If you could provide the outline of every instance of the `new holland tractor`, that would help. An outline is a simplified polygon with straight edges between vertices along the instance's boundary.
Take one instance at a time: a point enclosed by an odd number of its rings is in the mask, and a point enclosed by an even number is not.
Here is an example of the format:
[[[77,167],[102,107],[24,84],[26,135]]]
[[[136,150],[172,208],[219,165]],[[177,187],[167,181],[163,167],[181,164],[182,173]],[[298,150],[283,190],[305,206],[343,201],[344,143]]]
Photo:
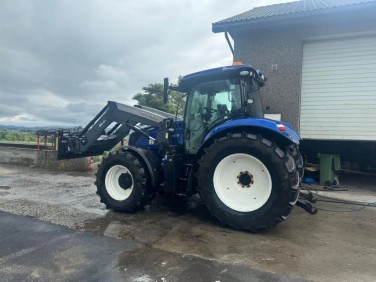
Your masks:
[[[98,155],[110,150],[128,135],[128,144],[107,155],[98,168],[95,182],[100,200],[109,209],[119,212],[134,212],[144,208],[158,192],[190,196],[199,193],[203,202],[217,219],[224,224],[233,228],[255,232],[271,229],[288,217],[296,203],[310,212],[315,213],[309,202],[299,200],[299,192],[303,171],[303,162],[299,149],[300,137],[288,124],[264,118],[259,90],[265,83],[265,78],[261,73],[250,65],[240,64],[201,71],[182,77],[177,87],[170,86],[166,78],[164,96],[167,100],[169,88],[186,94],[186,102],[184,118],[143,106],[131,106],[110,101],[96,117],[80,132],[59,131],[58,159],[66,159]]]

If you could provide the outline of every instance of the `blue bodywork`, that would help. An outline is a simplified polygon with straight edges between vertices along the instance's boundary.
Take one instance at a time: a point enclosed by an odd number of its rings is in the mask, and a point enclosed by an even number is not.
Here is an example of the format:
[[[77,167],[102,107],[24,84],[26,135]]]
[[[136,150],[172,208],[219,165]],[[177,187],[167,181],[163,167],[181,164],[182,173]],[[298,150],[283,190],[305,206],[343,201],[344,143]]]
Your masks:
[[[240,128],[244,129],[246,128],[255,129],[252,131],[257,132],[257,128],[267,130],[275,133],[280,135],[284,138],[289,142],[299,145],[301,140],[300,136],[296,133],[288,123],[276,121],[268,119],[256,118],[238,118],[236,119],[232,119],[220,124],[211,130],[207,133],[202,141],[202,146],[204,146],[206,142],[215,136],[219,134],[227,131],[233,129]],[[150,145],[149,140],[145,137],[136,133],[133,133],[137,135],[137,138],[131,140],[130,144],[141,148],[150,149],[156,153],[160,150],[160,146],[157,144]],[[175,132],[171,136],[171,145],[184,145],[183,132],[184,132],[183,128],[184,124],[183,121],[177,121],[175,124]],[[148,127],[148,131],[150,135],[154,138],[156,138],[158,132],[158,128]],[[286,126],[284,131],[278,130],[278,124]]]
[[[157,144],[149,144],[149,139],[144,136],[135,132],[130,135],[134,137],[130,137],[129,141],[129,145],[133,145],[134,146],[152,150],[156,152],[157,153],[161,149],[159,145]],[[179,120],[174,123],[175,127],[175,131],[171,134],[170,139],[171,145],[183,145],[183,126],[184,124],[182,120]],[[145,130],[149,133],[151,137],[156,138],[158,133],[158,128],[152,127],[153,126],[148,126],[143,128]]]
[[[205,142],[215,135],[227,130],[239,127],[246,127],[263,128],[274,132],[280,134],[291,142],[296,143],[294,144],[299,144],[301,139],[299,135],[294,131],[288,123],[280,122],[268,119],[254,118],[240,118],[236,119],[230,120],[219,125],[207,133],[202,143],[204,144]],[[284,125],[286,130],[280,131],[277,126],[279,124]]]

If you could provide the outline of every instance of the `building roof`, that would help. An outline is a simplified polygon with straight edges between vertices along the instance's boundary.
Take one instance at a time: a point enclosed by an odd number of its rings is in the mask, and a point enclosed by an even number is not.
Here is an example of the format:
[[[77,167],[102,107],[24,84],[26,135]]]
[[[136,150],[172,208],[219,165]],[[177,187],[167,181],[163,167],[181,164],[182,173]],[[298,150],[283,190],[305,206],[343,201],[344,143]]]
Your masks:
[[[368,3],[375,4],[376,0],[302,0],[293,2],[277,4],[273,5],[258,7],[248,11],[228,18],[217,22],[213,23],[213,32],[222,32],[227,30],[227,27],[239,24],[257,22],[280,18],[286,18],[293,15],[305,15],[309,13],[318,13],[332,9],[348,6],[363,5]]]

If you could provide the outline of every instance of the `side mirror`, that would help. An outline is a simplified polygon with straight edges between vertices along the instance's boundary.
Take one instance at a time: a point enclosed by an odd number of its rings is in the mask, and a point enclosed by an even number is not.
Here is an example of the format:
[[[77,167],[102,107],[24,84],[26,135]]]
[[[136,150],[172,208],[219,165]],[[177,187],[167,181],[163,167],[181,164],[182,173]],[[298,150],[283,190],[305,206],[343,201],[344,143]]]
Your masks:
[[[164,78],[164,83],[163,98],[164,103],[167,104],[168,102],[169,83],[169,79],[168,78]]]

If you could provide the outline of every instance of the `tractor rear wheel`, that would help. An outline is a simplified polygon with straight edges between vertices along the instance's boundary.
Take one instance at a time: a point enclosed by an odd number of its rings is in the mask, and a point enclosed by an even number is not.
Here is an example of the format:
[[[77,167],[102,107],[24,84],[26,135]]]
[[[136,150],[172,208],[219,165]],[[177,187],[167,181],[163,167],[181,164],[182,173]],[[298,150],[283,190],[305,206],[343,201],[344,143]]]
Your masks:
[[[199,163],[198,176],[199,190],[204,202],[215,217],[225,224],[234,228],[256,232],[271,229],[287,217],[298,199],[300,182],[294,158],[287,151],[283,150],[274,143],[262,137],[244,132],[242,133],[233,133],[216,140],[212,145],[207,148]]]
[[[299,150],[298,146],[294,145],[291,145],[288,150],[289,152],[295,160],[296,165],[299,176],[300,182],[301,184],[304,176],[304,160],[302,155]]]
[[[118,212],[133,212],[143,208],[150,200],[153,194],[153,189],[151,189],[148,172],[143,162],[138,159],[134,154],[120,150],[108,154],[108,156],[104,158],[100,166],[98,167],[97,178],[95,183],[97,187],[97,194],[100,196],[101,202],[105,204],[107,209],[111,209]]]

